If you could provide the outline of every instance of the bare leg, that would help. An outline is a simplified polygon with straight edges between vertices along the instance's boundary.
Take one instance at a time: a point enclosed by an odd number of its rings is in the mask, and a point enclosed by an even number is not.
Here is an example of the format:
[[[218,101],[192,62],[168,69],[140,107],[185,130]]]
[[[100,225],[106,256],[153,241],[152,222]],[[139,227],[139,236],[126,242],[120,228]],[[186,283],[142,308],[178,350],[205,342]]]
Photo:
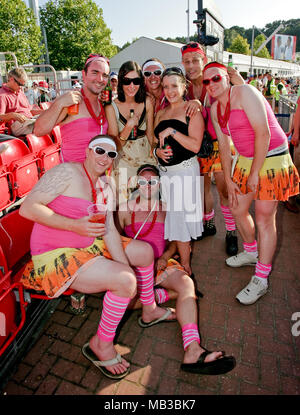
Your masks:
[[[180,262],[183,267],[188,274],[191,275],[192,272],[190,262],[190,257],[191,251],[190,242],[185,242],[177,241],[177,245],[180,257]]]
[[[249,212],[249,209],[254,197],[254,193],[252,192],[245,195],[237,195],[238,201],[238,206],[234,208],[231,208],[231,211],[236,223],[238,230],[242,237],[244,243],[252,243],[255,239],[255,227],[253,219]]]
[[[177,319],[181,327],[185,326],[187,324],[192,323],[197,324],[197,316],[198,312],[195,294],[194,284],[191,278],[180,270],[174,272],[164,281],[160,285],[165,288],[177,291],[178,295],[176,303],[176,309]],[[186,348],[184,356],[183,363],[195,363],[204,351],[204,349],[200,346],[198,342],[194,341]],[[221,357],[223,356],[222,352],[212,352],[205,358],[205,362],[209,362]]]
[[[259,257],[259,261],[264,264],[271,264],[273,257],[276,247],[277,242],[276,219],[276,215],[278,203],[277,201],[267,201],[257,200],[255,203],[255,211],[256,223],[258,231],[259,247],[258,245]]]

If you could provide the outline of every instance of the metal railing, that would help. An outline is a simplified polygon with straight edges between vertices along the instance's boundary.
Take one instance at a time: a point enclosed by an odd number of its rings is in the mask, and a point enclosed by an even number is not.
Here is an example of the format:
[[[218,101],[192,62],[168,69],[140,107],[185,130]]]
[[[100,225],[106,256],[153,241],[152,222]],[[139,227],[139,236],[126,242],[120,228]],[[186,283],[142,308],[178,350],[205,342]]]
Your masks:
[[[275,114],[278,121],[282,128],[286,133],[290,131],[292,125],[294,113],[296,112],[296,107],[297,95],[290,95],[288,96],[280,96],[279,100],[278,109],[278,114]]]

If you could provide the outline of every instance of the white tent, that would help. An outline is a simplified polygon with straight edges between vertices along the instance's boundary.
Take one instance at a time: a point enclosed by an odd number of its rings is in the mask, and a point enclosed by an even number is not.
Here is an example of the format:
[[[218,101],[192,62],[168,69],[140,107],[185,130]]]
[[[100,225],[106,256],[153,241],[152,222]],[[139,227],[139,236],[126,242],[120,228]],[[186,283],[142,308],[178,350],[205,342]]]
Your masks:
[[[121,51],[110,59],[110,70],[118,72],[121,66],[124,62],[132,60],[138,62],[140,66],[148,59],[153,58],[157,58],[161,60],[167,67],[178,66],[183,69],[181,62],[181,53],[180,49],[184,44],[162,41],[153,39],[146,37],[142,37]]]

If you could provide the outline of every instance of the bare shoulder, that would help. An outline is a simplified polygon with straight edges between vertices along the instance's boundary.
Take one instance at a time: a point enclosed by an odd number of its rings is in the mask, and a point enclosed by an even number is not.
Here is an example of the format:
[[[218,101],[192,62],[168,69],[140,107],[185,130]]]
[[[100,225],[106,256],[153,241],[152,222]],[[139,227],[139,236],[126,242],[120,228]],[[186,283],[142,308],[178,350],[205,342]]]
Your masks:
[[[78,168],[76,163],[62,163],[49,170],[45,173],[34,187],[30,193],[33,194],[38,192],[47,194],[50,196],[61,194],[65,191],[70,184],[72,180],[76,179]]]

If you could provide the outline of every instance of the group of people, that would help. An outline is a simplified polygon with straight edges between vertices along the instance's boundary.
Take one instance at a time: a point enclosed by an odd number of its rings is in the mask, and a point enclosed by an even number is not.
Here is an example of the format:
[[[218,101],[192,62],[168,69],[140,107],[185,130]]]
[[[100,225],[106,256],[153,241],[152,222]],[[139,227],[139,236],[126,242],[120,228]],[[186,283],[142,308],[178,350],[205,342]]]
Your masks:
[[[181,48],[185,76],[179,67],[166,68],[159,59],[151,58],[140,67],[135,61],[124,62],[118,73],[117,94],[111,104],[103,106],[100,97],[109,79],[109,60],[102,55],[92,54],[87,58],[82,74],[84,87],[79,91],[73,90],[55,99],[49,109],[40,114],[34,125],[34,133],[40,136],[48,133],[59,123],[62,137],[61,155],[64,162],[45,173],[21,205],[20,214],[35,222],[31,238],[32,260],[22,278],[24,286],[47,292],[48,297],[58,297],[69,287],[83,293],[105,292],[98,331],[82,349],[83,354],[108,377],[119,379],[129,374],[129,362],[116,353],[113,343],[116,329],[127,307],[138,302],[143,309],[138,324],[145,329],[155,324],[178,321],[181,327],[184,351],[182,370],[203,374],[224,374],[235,367],[235,358],[220,351],[210,352],[203,348],[199,333],[195,287],[191,275],[191,242],[216,233],[214,221],[214,204],[211,188],[211,173],[215,178],[226,229],[227,265],[233,267],[248,265],[256,266],[249,284],[235,296],[241,304],[251,305],[266,293],[276,241],[275,217],[278,201],[285,200],[299,192],[299,176],[289,155],[287,139],[265,98],[253,87],[245,84],[238,72],[217,62],[208,63],[203,49],[197,42],[191,42]],[[93,203],[105,204],[106,216],[105,223],[91,222],[86,209]],[[213,150],[207,158],[197,158],[206,131],[213,142]],[[159,306],[168,300],[170,293],[175,293],[176,310]],[[242,239],[243,252],[238,253],[236,226]],[[255,223],[248,210],[255,200]],[[79,103],[78,113],[69,113],[68,108]],[[258,243],[255,236],[257,226]]]

